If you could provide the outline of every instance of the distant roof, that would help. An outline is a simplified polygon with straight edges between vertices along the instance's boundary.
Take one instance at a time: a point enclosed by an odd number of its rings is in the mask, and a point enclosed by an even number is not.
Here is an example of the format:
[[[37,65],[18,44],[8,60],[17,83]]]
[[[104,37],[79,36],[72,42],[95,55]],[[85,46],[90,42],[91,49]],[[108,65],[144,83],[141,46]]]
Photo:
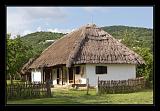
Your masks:
[[[29,67],[32,63],[34,60],[34,58],[30,58],[28,62],[24,64],[20,72],[22,74],[26,74],[26,72],[29,72]]]
[[[142,57],[138,55],[138,54],[131,50],[109,34],[94,24],[88,24],[84,26],[83,26],[76,30],[64,36],[50,45],[47,49],[45,49],[37,59],[33,62],[29,68],[48,67],[54,66],[56,65],[65,64],[67,68],[68,67],[71,67],[72,64],[93,63],[105,63],[110,64],[114,63],[117,64],[121,63],[134,64],[144,64],[145,62]]]

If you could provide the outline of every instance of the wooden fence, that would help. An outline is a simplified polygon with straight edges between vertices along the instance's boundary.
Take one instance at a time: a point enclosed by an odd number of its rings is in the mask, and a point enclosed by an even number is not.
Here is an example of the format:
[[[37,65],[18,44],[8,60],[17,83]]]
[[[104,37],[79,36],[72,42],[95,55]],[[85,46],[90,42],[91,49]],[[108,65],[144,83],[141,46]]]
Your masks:
[[[48,92],[50,91],[50,87],[47,85],[43,83],[26,83],[28,84],[22,83],[24,84],[20,83],[21,84],[17,83],[12,85],[10,84],[11,85],[7,85],[7,99],[18,98],[27,98],[40,97],[44,97],[48,96]],[[49,89],[49,91],[47,90]]]
[[[140,77],[135,79],[121,80],[113,80],[109,81],[99,80],[99,77],[98,80],[98,92],[99,94],[106,93],[123,93],[134,92],[144,88],[145,86],[145,81],[144,77]]]

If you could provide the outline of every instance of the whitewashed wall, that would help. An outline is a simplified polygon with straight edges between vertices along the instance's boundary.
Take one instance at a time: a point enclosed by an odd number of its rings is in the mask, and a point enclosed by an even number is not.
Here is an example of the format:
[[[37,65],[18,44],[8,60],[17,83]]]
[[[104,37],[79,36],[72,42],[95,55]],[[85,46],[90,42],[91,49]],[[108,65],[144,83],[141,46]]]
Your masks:
[[[52,75],[53,85],[57,84],[57,69],[52,69]]]
[[[43,71],[42,69],[33,69],[31,72],[31,81],[34,82],[41,82],[42,78],[41,79]]]
[[[68,78],[67,69],[64,65],[63,67],[63,77],[66,79],[63,79],[63,83],[67,85],[68,83]]]
[[[86,67],[86,75],[88,79],[89,77],[89,82],[91,86],[97,86],[97,83],[98,77],[99,75],[99,79],[102,80],[125,80],[133,78],[136,78],[136,65],[128,64],[87,64]],[[95,69],[96,66],[107,66],[107,74],[96,74]]]
[[[53,85],[56,85],[57,83],[57,68],[53,69],[52,70],[52,75]],[[67,76],[66,77],[67,80],[64,80],[63,83],[68,84],[68,77],[66,67],[63,67],[63,76]],[[61,72],[62,73],[61,69],[59,67],[59,74],[60,72],[59,76],[61,77],[62,76]],[[62,84],[62,78],[59,82],[59,84]]]
[[[81,69],[83,66],[84,70],[84,74],[83,75],[79,74],[75,74],[75,81],[79,80],[80,79],[81,80],[81,84],[86,84],[86,65],[73,65],[76,66],[81,66]]]

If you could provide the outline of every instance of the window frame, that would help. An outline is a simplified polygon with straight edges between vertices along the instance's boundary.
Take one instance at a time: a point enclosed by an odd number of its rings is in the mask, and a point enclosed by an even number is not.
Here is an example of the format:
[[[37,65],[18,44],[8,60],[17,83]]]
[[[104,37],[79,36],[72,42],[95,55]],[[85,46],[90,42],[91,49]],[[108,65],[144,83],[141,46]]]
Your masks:
[[[96,66],[95,69],[95,74],[107,74],[108,70],[108,67],[106,66]]]
[[[75,66],[75,74],[79,75],[81,71],[81,66]],[[77,72],[77,67],[79,71],[79,73],[77,73]]]

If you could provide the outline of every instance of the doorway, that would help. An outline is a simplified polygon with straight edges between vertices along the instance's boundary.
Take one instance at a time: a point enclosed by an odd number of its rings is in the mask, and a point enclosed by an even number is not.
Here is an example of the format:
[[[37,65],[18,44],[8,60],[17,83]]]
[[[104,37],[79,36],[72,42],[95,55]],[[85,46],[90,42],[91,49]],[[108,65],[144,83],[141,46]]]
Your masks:
[[[73,68],[69,68],[69,83],[73,83],[74,82],[73,79],[74,81],[73,76]]]
[[[30,83],[31,81],[31,73],[27,74],[27,79]]]
[[[51,75],[51,69],[47,68],[49,69],[45,68],[47,69],[44,69],[45,75],[45,81],[51,80],[52,78],[51,77],[52,73]]]
[[[60,80],[60,72],[58,67],[57,72],[57,84],[59,84]]]

